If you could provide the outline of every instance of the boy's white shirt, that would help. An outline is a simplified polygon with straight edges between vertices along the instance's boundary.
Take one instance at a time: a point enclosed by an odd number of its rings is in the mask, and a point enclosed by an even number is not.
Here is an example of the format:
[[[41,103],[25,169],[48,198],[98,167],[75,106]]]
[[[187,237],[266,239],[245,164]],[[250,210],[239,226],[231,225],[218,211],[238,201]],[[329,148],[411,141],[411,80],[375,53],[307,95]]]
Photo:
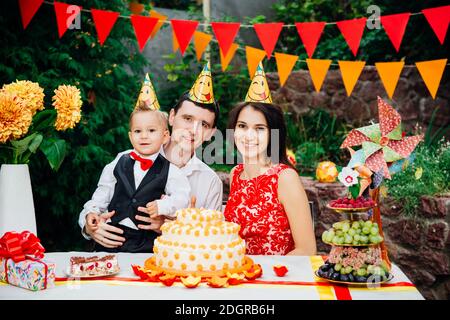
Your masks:
[[[97,188],[92,197],[84,206],[79,216],[79,224],[82,230],[83,236],[87,239],[91,239],[83,230],[86,223],[86,215],[91,212],[100,213],[106,212],[114,193],[115,185],[117,181],[113,173],[116,165],[122,155],[127,154],[135,150],[132,149],[119,153],[113,161],[105,166],[100,177]],[[178,167],[170,163],[168,176],[165,188],[165,198],[156,200],[158,208],[158,215],[174,216],[177,209],[188,207],[190,199],[190,185],[188,180]],[[137,160],[134,165],[134,176],[136,189],[138,188],[147,171],[142,170]],[[118,223],[137,230],[137,227],[130,218],[126,218]],[[143,158],[154,160],[153,162],[162,151]]]

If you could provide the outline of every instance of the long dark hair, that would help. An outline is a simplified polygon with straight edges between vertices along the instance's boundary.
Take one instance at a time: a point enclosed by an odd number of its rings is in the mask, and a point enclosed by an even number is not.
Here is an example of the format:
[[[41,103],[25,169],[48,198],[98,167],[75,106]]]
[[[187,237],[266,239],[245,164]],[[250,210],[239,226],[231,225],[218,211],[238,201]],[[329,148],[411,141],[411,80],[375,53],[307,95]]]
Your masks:
[[[296,170],[292,163],[288,159],[286,152],[286,140],[287,132],[286,125],[282,109],[277,105],[273,104],[249,102],[243,102],[238,104],[231,110],[229,114],[228,129],[235,129],[239,115],[244,108],[249,106],[258,111],[262,113],[265,118],[268,125],[269,130],[275,129],[279,129],[279,148],[278,152],[279,156],[279,161],[277,162],[287,165],[293,169]],[[269,131],[269,140],[267,150],[267,156],[273,159],[271,152],[271,135]]]

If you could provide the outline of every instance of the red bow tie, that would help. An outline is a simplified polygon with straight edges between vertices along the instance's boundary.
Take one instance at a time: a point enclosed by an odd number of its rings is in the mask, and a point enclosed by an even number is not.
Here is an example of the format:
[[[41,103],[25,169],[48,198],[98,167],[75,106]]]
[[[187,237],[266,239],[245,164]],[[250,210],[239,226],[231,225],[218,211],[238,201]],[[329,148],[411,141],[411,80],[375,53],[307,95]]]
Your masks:
[[[135,160],[140,162],[141,169],[145,171],[149,169],[153,164],[153,160],[149,159],[146,159],[141,157],[134,152],[131,152],[129,156]]]

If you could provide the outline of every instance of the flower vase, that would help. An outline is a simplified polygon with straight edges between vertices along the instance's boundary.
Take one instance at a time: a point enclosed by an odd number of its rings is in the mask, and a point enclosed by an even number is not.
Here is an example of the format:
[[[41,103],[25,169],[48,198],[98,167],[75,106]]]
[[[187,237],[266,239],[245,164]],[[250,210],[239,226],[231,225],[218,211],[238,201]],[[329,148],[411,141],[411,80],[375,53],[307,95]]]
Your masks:
[[[28,164],[2,164],[0,171],[0,236],[9,231],[14,231],[19,232],[27,230],[37,235],[36,222],[31,183]]]

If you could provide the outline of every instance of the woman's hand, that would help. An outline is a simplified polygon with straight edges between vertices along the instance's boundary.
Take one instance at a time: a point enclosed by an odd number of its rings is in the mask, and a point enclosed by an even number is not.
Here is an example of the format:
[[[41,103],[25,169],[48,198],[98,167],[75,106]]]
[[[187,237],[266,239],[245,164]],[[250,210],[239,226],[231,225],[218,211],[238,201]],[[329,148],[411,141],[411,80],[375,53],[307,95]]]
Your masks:
[[[123,230],[121,229],[107,224],[106,221],[112,217],[115,213],[115,211],[105,213],[101,214],[93,213],[89,213],[86,217],[86,224],[85,229],[87,234],[95,241],[101,245],[107,248],[115,248],[123,245],[123,243],[126,239],[117,234],[123,234]]]

